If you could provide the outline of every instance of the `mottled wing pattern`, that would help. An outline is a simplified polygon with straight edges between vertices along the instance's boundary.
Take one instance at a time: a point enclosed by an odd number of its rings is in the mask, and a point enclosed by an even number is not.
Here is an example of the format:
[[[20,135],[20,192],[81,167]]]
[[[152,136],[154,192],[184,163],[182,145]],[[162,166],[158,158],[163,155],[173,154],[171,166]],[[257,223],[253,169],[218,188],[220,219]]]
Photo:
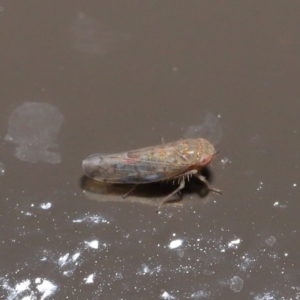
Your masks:
[[[161,165],[172,166],[176,168],[181,168],[185,166],[189,165],[189,161],[178,151],[177,146],[178,142],[172,143],[150,147],[134,150],[125,153],[129,159],[137,160],[141,162],[150,162],[154,164]]]
[[[131,183],[135,184],[142,183],[147,183],[170,179],[179,175],[187,170],[189,166],[189,164],[184,156],[174,147],[173,143],[170,144],[155,146],[127,152],[110,155],[106,155],[94,154],[87,159],[94,161],[91,165],[90,176],[98,180],[114,183]]]

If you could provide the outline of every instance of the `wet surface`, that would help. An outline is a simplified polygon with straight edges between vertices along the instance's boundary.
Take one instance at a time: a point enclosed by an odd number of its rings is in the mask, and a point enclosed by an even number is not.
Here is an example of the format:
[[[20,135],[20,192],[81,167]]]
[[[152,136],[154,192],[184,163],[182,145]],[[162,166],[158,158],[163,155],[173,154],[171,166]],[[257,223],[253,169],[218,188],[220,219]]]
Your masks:
[[[1,245],[0,293],[3,299],[249,299],[257,300],[284,299],[300,299],[299,164],[300,53],[298,2],[247,2],[234,5],[224,2],[167,3],[111,2],[86,5],[82,0],[68,6],[62,3],[13,1],[0,7],[0,17],[2,24],[0,53],[2,58],[0,100],[1,104],[0,119]],[[205,137],[211,141],[219,152],[206,174],[213,185],[223,191],[223,195],[207,194],[202,183],[193,179],[182,193],[182,202],[165,205],[159,214],[154,213],[157,204],[177,183],[143,185],[125,200],[121,196],[129,190],[126,185],[109,186],[84,178],[82,170],[82,160],[92,153],[116,153],[159,144],[162,135],[167,143],[189,137]]]

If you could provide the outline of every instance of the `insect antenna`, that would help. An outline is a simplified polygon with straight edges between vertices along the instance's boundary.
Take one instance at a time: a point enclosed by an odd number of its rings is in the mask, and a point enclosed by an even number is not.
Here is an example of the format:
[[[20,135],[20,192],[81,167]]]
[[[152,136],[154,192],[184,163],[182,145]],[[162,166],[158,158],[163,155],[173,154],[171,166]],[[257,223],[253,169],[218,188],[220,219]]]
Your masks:
[[[220,153],[220,151],[216,151],[213,156],[214,157]],[[211,161],[210,165],[213,166],[213,163]]]

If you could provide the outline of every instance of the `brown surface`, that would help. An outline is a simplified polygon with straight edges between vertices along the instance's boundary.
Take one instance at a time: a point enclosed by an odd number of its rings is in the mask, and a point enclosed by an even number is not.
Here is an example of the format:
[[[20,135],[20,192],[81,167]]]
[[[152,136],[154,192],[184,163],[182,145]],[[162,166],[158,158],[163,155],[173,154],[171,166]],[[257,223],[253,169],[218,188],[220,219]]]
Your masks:
[[[299,50],[300,2],[258,1],[231,2],[227,1],[154,2],[128,1],[99,1],[89,5],[84,1],[8,1],[0,8],[1,36],[0,102],[1,158],[2,167],[0,208],[2,241],[0,245],[0,289],[6,299],[39,298],[54,299],[296,299],[300,297],[299,286],[300,252],[299,222],[300,206],[299,159],[300,155],[299,124],[300,97]],[[107,153],[120,152],[158,144],[162,135],[167,143],[183,138],[197,127],[196,134],[207,138],[207,130],[200,126],[208,121],[210,138],[220,152],[214,159],[210,178],[214,186],[223,190],[223,195],[200,195],[202,186],[195,181],[184,191],[181,205],[168,205],[155,215],[155,203],[171,189],[167,186],[153,185],[140,189],[127,200],[119,200],[124,187],[112,190],[90,184],[87,192],[83,192],[81,160],[95,152]],[[37,126],[24,127],[30,120],[11,116],[13,111],[27,102],[44,103],[54,113],[46,122],[39,123],[39,116],[47,114],[49,110],[29,112]]]

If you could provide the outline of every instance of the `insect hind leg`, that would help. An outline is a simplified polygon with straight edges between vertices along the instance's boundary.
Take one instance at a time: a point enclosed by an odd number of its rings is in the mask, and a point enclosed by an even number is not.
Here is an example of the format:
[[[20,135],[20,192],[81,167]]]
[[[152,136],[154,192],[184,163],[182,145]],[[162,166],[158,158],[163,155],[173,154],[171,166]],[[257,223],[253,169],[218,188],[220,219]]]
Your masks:
[[[177,193],[184,188],[185,184],[185,181],[183,176],[180,181],[180,183],[177,189],[175,190],[167,196],[161,200],[161,201],[156,210],[157,214],[158,213],[162,206],[167,203],[172,201],[176,201],[171,198]],[[179,201],[178,199],[177,201]]]
[[[204,176],[203,176],[199,174],[197,176],[199,180],[203,182],[207,187],[209,191],[211,191],[215,193],[222,194],[222,191],[213,187],[214,186],[211,186]]]

